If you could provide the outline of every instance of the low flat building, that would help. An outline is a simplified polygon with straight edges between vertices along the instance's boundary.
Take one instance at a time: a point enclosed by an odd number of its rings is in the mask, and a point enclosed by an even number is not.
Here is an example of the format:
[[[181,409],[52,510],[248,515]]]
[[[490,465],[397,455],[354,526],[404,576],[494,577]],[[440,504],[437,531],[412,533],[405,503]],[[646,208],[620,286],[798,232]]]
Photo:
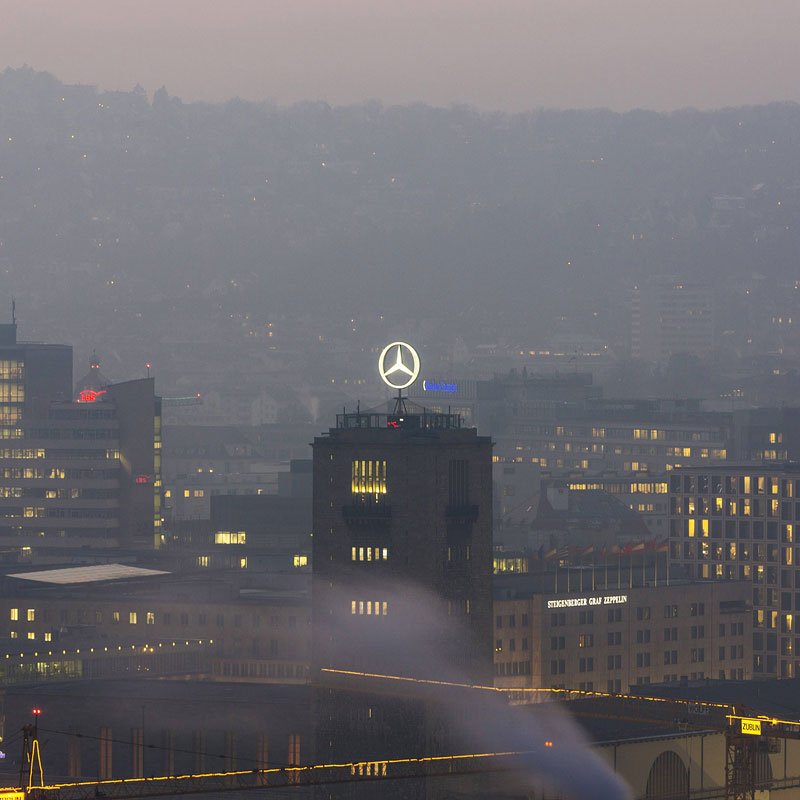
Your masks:
[[[307,592],[299,589],[239,586],[228,574],[219,575],[211,571],[181,576],[124,564],[101,564],[83,567],[19,572],[5,576],[0,585],[0,640],[14,656],[9,666],[32,664],[41,669],[40,680],[45,680],[52,669],[43,656],[69,656],[72,662],[81,662],[70,674],[78,678],[108,674],[100,667],[82,665],[119,653],[155,652],[194,647],[206,654],[204,660],[182,670],[198,679],[224,679],[303,684],[308,676],[310,606]]]

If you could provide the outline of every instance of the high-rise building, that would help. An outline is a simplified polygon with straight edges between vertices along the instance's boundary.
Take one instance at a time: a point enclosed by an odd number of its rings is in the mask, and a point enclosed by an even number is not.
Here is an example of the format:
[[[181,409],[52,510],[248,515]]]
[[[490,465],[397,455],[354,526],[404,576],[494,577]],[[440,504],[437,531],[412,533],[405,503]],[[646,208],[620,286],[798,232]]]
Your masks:
[[[631,303],[631,355],[636,358],[654,362],[667,362],[670,357],[680,354],[707,356],[714,350],[715,301],[713,286],[705,284],[669,276],[656,276],[633,288]]]
[[[22,439],[21,424],[23,420],[46,417],[52,401],[70,401],[72,394],[72,375],[73,355],[71,346],[64,345],[17,342],[17,327],[15,323],[0,324],[0,439]]]
[[[331,680],[326,668],[364,672],[466,680],[490,685],[492,680],[492,481],[491,440],[464,426],[459,416],[410,408],[400,399],[391,413],[344,413],[337,416],[336,426],[313,442],[313,515],[312,674],[324,687]],[[353,686],[338,684],[336,689],[322,690],[318,699],[317,761],[349,757],[378,763],[401,751],[420,755],[425,749],[428,724],[418,705],[377,699]]]
[[[800,668],[800,572],[797,566],[800,554],[795,533],[800,522],[800,469],[797,464],[772,465],[750,464],[746,465],[710,465],[706,468],[681,468],[669,476],[670,500],[670,564],[681,568],[691,578],[716,581],[746,580],[752,583],[753,642],[753,677],[795,678]]]
[[[47,417],[29,417],[20,423],[21,437],[0,446],[0,543],[7,548],[20,548],[20,554],[29,557],[48,551],[112,547],[151,548],[160,544],[161,516],[160,435],[159,399],[154,394],[153,378],[109,385],[103,394],[91,402],[50,402]]]
[[[453,655],[462,674],[478,678],[490,668],[492,540],[491,527],[492,492],[491,441],[472,428],[462,428],[460,417],[450,414],[405,413],[397,428],[392,414],[357,413],[337,415],[337,426],[314,441],[314,495],[313,504],[314,618],[320,625],[318,657],[320,664],[346,661],[349,668],[370,668],[383,659],[382,653],[345,647],[322,632],[330,620],[341,629],[380,624],[380,618],[397,612],[381,594],[381,584],[401,583],[426,590],[441,603],[442,613],[463,618],[473,636],[465,639],[463,652]]]
[[[161,458],[160,399],[155,395],[153,378],[79,389],[77,399],[73,402],[71,346],[16,342],[16,323],[0,325],[0,545],[26,560],[47,551],[65,552],[77,548],[103,548],[107,547],[152,548],[161,542]]]

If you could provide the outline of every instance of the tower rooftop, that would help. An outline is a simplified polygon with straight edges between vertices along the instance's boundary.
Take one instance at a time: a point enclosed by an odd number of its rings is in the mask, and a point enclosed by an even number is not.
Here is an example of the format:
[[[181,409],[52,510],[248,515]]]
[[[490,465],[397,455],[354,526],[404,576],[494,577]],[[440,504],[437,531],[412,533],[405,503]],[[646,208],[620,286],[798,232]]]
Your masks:
[[[336,416],[336,429],[383,429],[440,430],[444,429],[453,430],[462,428],[462,420],[460,414],[438,413],[423,409],[419,410],[409,410],[400,413],[390,412],[345,412]]]

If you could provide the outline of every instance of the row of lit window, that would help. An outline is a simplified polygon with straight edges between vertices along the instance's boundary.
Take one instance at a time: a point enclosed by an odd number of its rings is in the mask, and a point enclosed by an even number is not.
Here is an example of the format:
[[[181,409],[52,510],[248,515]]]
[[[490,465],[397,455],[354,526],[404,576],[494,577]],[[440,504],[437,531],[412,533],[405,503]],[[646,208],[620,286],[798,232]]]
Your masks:
[[[387,777],[388,761],[376,761],[374,762],[361,762],[351,765],[351,775],[362,777]]]
[[[214,540],[215,544],[228,545],[242,545],[246,544],[246,531],[216,531],[214,535]]]
[[[509,573],[527,573],[529,569],[529,563],[527,557],[495,557],[493,560],[493,570],[494,574]]]
[[[25,392],[23,383],[11,382],[0,382],[0,402],[7,403],[23,403],[25,399]]]
[[[791,503],[785,502],[782,509],[780,501],[773,499],[768,503],[758,500],[751,501],[748,497],[737,500],[728,500],[726,504],[722,498],[715,497],[711,506],[703,497],[701,507],[692,499],[685,499],[682,507],[677,504],[677,498],[673,498],[671,512],[676,515],[685,514],[685,515],[708,514],[719,516],[725,511],[728,517],[734,517],[738,516],[749,517],[791,518],[792,510]],[[702,521],[707,523],[708,519]]]
[[[384,561],[388,560],[388,548],[384,547],[357,547],[353,546],[351,549],[351,561]]]
[[[15,508],[5,507],[0,510],[0,517],[8,519],[19,518],[46,518],[59,519],[63,518],[78,519],[115,519],[118,515],[118,509],[78,508],[58,507],[54,508],[34,507]]]
[[[351,479],[351,490],[353,494],[387,494],[387,460],[354,460],[352,464]]]
[[[134,611],[128,611],[128,624],[133,625],[138,624],[139,616],[138,612]],[[144,614],[146,624],[151,625],[155,624],[155,613],[149,611]],[[121,623],[121,612],[117,611],[112,611],[112,623],[117,624]]]
[[[21,404],[0,404],[0,424],[11,426],[12,425],[17,425],[21,419]]]
[[[569,483],[569,488],[574,491],[599,490],[607,491],[613,494],[620,494],[624,493],[635,494],[667,494],[669,490],[667,482],[633,482],[629,484],[619,485],[612,485],[602,482],[595,482],[591,483],[581,482]]]
[[[10,621],[18,621],[24,617],[25,621],[32,622],[36,622],[36,609],[32,608],[25,609],[15,608],[9,608],[9,617]],[[149,611],[142,614],[136,611],[129,611],[127,615],[128,623],[132,625],[138,624],[140,617],[144,618],[145,624],[152,625],[156,622],[155,612]],[[123,617],[123,612],[117,611],[111,612],[111,622],[114,624],[119,624]],[[103,624],[103,612],[99,611],[94,611],[94,620],[95,624]],[[165,624],[170,624],[171,616],[168,612],[164,619]],[[47,620],[47,613],[45,610],[45,623]],[[81,621],[85,623],[87,620],[82,617]],[[63,612],[62,612],[62,623],[64,620]],[[80,613],[84,616],[84,611]]]
[[[200,555],[196,557],[196,565],[201,568],[206,568],[210,567],[211,559],[209,555]],[[247,569],[248,565],[248,560],[246,556],[239,557],[239,569]]]
[[[670,480],[670,490],[674,493],[678,493],[706,495],[733,494],[781,495],[786,498],[793,498],[796,492],[800,493],[800,480],[796,480],[760,475],[727,475],[723,476],[703,474],[698,475],[690,474],[672,476]]]
[[[351,600],[351,615],[386,616],[388,613],[388,602],[376,600]]]
[[[43,632],[43,640],[46,642],[52,642],[52,632]],[[26,636],[27,639],[32,641],[37,639],[37,632],[29,631]],[[10,639],[19,639],[19,632],[13,630],[9,632]]]
[[[649,441],[681,441],[702,442],[721,441],[723,437],[720,431],[697,431],[618,427],[588,427],[584,426],[574,427],[561,425],[535,424],[521,422],[517,427],[517,431],[533,435],[564,437],[585,438],[590,436],[594,439],[631,439]],[[527,413],[535,414],[539,408],[529,407]],[[526,414],[526,407],[524,405],[519,408]]]
[[[0,458],[9,459],[40,459],[45,457],[45,450],[42,448],[0,448]]]
[[[135,610],[128,612],[128,623],[132,625],[138,624],[139,614]],[[19,621],[20,617],[20,609],[16,608],[11,608],[9,614],[10,621]],[[25,613],[25,617],[28,622],[35,622],[36,614],[35,609],[26,609]],[[144,615],[146,625],[155,624],[155,612],[147,612]],[[120,611],[113,611],[111,620],[115,624],[120,624],[122,616]],[[36,638],[29,634],[28,638]]]
[[[24,363],[25,362],[13,359],[0,359],[0,381],[15,380],[21,380],[24,376]]]

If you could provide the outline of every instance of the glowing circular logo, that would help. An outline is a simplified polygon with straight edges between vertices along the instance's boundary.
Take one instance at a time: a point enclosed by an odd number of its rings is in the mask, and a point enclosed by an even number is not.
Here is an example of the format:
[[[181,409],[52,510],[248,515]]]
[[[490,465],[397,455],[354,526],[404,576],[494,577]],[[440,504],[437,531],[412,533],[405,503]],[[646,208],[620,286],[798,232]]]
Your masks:
[[[382,379],[390,388],[401,390],[408,387],[417,379],[420,369],[420,362],[419,357],[415,349],[405,342],[393,342],[385,347],[379,356],[378,363],[379,372]]]

